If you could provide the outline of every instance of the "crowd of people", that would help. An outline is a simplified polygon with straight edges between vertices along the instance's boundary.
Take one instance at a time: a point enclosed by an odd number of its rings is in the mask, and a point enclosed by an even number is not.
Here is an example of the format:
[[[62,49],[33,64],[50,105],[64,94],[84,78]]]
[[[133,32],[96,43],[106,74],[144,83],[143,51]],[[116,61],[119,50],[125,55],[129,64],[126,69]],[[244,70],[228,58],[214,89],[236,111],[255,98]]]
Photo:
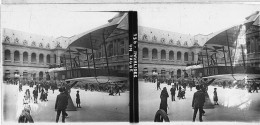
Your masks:
[[[60,114],[62,114],[62,122],[65,122],[64,116],[68,118],[68,114],[66,112],[66,108],[64,108],[68,106],[61,106],[64,105],[69,105],[61,98],[64,98],[64,93],[66,96],[68,101],[69,94],[67,93],[69,93],[67,88],[71,88],[72,86],[71,86],[64,81],[65,80],[48,81],[40,80],[42,81],[30,80],[20,80],[16,79],[18,80],[9,80],[4,82],[4,83],[13,85],[17,85],[19,88],[19,92],[24,95],[23,96],[23,109],[21,114],[18,120],[19,123],[29,122],[33,122],[33,120],[30,114],[31,114],[31,110],[30,103],[33,103],[38,104],[40,100],[42,102],[48,101],[48,95],[51,89],[53,94],[55,92],[54,91],[58,89],[60,93],[57,97],[55,108],[57,112],[56,123],[57,121],[58,123]],[[105,92],[112,96],[119,95],[120,97],[120,93],[130,90],[128,86],[127,81],[117,81],[119,82],[98,83],[89,83],[79,82],[72,87],[76,89],[79,89],[92,92],[95,91],[101,92]],[[77,108],[81,108],[80,102],[80,96],[79,91],[77,91],[76,98],[76,100]],[[25,88],[25,91],[23,86],[29,86]]]
[[[207,90],[207,86],[203,85],[196,85],[197,92],[195,92],[192,101],[192,106],[194,110],[193,117],[193,122],[195,122],[196,117],[198,110],[199,112],[199,121],[202,122],[202,117],[205,113],[205,110],[204,112],[203,108],[205,101]],[[174,101],[175,101],[175,94],[178,87],[178,93],[177,97],[179,97],[179,99],[185,99],[185,90],[183,85],[179,85],[179,87],[176,86],[179,84],[175,83],[171,86],[173,87],[170,89],[171,100]],[[165,86],[161,92],[160,97],[161,100],[159,109],[160,109],[164,110],[167,115],[168,104],[167,97],[168,99],[169,95]],[[214,88],[214,104],[217,105],[218,105],[218,98],[216,88]]]
[[[228,88],[234,88],[239,89],[246,90],[250,93],[254,93],[254,92],[258,93],[258,91],[260,88],[260,81],[258,80],[236,80],[238,81],[230,80],[220,80],[222,81],[217,81],[212,83],[212,85],[216,86],[223,87],[223,89]]]
[[[213,79],[211,79],[195,78],[195,79],[188,81],[189,80],[178,79],[180,80],[167,79],[161,80],[163,79],[146,79],[145,82],[149,82],[156,83],[156,90],[160,90],[162,91],[161,92],[160,97],[161,100],[159,108],[163,110],[167,113],[168,105],[167,98],[170,97],[172,102],[177,100],[176,99],[175,100],[176,94],[180,101],[180,99],[185,99],[185,94],[187,87],[187,85],[190,89],[191,92],[193,90],[191,89],[195,86],[197,90],[194,94],[193,97],[192,102],[192,106],[194,110],[193,114],[193,118],[192,121],[195,121],[197,112],[199,111],[199,121],[203,122],[202,117],[205,113],[204,109],[203,108],[206,98],[208,98],[208,93],[207,93],[209,85],[221,87],[223,87],[223,89],[228,88],[238,88],[242,86],[242,84],[244,85],[244,89],[247,89],[249,93],[254,93],[254,92],[258,93],[258,89],[260,89],[260,83],[256,80],[244,81],[246,80],[235,81],[231,81],[223,80],[215,81],[215,83]],[[214,105],[219,105],[218,100],[217,88],[214,88],[213,95],[213,99]],[[161,89],[161,84],[164,83],[167,85],[171,85],[170,92],[168,95],[167,88],[168,87],[164,87],[162,90]]]

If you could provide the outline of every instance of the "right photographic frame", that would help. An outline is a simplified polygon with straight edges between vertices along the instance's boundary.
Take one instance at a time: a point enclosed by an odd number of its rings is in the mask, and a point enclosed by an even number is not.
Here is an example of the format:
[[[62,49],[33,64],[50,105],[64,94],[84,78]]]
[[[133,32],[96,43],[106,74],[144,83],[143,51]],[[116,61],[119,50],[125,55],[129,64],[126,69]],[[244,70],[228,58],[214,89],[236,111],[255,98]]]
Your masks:
[[[260,14],[260,4],[159,4],[155,5],[151,4],[150,7],[145,7],[138,11],[138,75],[139,121],[144,122],[242,122],[259,123],[260,119],[260,95],[259,91],[260,87]]]

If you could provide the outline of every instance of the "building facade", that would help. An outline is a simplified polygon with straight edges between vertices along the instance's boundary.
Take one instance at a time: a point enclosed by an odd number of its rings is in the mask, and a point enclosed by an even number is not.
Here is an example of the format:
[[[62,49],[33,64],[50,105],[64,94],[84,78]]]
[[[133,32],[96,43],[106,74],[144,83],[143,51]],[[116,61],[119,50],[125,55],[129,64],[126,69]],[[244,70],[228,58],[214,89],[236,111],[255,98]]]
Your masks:
[[[67,61],[64,60],[64,55],[67,51],[67,47],[72,43],[74,38],[79,35],[75,35],[71,37],[64,37],[62,36],[57,38],[38,35],[10,29],[3,29],[2,50],[3,59],[2,57],[3,67],[3,80],[13,79],[36,80],[51,80],[59,78],[60,79],[57,75],[52,72],[48,72],[50,68],[61,67],[65,67],[64,62],[67,62],[66,66],[71,64],[68,58],[66,58]],[[106,41],[106,47],[107,52],[105,53],[103,45],[100,49],[94,51],[94,57],[96,64],[96,68],[106,68],[106,59],[105,54],[107,54],[107,58],[109,63],[109,68],[115,70],[121,70],[128,71],[129,58],[128,53],[128,33],[118,35]],[[87,66],[86,57],[83,53],[80,58],[81,66]],[[108,23],[114,20],[119,20],[124,13],[120,13],[108,21]],[[93,61],[89,59],[89,65],[93,67]]]
[[[150,77],[158,76],[164,78],[162,79],[169,78],[174,78],[172,79],[182,78],[190,76],[190,73],[185,71],[185,67],[188,65],[196,64],[198,60],[198,55],[202,48],[202,45],[206,42],[210,35],[205,36],[200,34],[195,36],[190,35],[171,32],[152,28],[138,26],[138,35],[139,39],[138,48],[138,66],[139,78]]]
[[[3,29],[2,53],[3,57],[2,59],[3,65],[3,80],[5,80],[17,78],[27,80],[31,80],[54,79],[54,76],[48,73],[49,66],[56,66],[60,65],[60,56],[64,52],[66,48],[69,43],[60,45],[62,44],[54,38],[26,33],[25,32],[8,29]]]

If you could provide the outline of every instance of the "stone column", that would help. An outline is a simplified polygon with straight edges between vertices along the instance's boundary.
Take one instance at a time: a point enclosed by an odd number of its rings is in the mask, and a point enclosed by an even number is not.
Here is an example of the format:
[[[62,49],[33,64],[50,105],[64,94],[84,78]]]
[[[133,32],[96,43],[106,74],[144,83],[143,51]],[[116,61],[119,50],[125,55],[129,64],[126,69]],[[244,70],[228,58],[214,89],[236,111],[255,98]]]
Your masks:
[[[36,54],[36,64],[39,64],[39,54],[38,53],[34,53]],[[36,76],[36,78],[37,78],[37,77]]]
[[[168,50],[164,50],[166,51],[166,61],[169,61],[169,51]]]
[[[152,49],[148,48],[148,51],[149,61],[152,61]]]
[[[185,52],[181,52],[181,62],[184,63],[184,56]]]
[[[23,53],[19,53],[20,55],[20,64],[23,64]]]
[[[28,64],[32,63],[31,62],[31,54],[28,53]]]
[[[14,63],[14,52],[10,51],[10,55],[11,63]]]
[[[177,59],[177,52],[179,51],[173,51],[174,53],[174,60],[176,63]]]
[[[161,50],[157,50],[157,58],[158,56],[157,60],[160,61],[161,61]]]
[[[198,59],[198,53],[194,53],[194,63],[197,63]]]

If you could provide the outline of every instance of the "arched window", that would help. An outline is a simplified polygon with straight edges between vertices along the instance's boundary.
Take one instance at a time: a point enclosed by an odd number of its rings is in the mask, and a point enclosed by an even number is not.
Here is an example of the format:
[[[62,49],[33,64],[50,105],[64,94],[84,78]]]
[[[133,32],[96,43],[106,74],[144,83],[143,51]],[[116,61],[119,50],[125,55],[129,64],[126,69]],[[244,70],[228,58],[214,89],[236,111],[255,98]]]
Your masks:
[[[153,68],[152,73],[157,73],[157,69],[155,68]]]
[[[50,55],[48,53],[47,58],[47,63],[50,64]]]
[[[157,49],[153,49],[152,52],[152,59],[158,59],[158,54]]]
[[[145,77],[148,76],[148,70],[149,69],[145,68],[143,70],[143,78],[147,78]]]
[[[192,57],[192,61],[194,61],[194,52],[191,53]]]
[[[143,51],[142,56],[143,54],[143,58],[149,58],[148,48],[147,50],[147,48],[143,48],[142,53]]]
[[[23,73],[23,79],[26,80],[28,79],[28,73],[29,72],[25,71]]]
[[[14,62],[19,62],[20,60],[20,52],[19,51],[15,51],[14,54]]]
[[[45,55],[41,54],[39,56],[39,63],[43,64],[44,62],[44,56]]]
[[[181,60],[181,55],[182,55],[180,51],[178,51],[177,54],[177,60]]]
[[[28,63],[28,54],[29,53],[25,52],[23,54],[23,63]]]
[[[33,53],[31,55],[31,61],[32,63],[36,63],[36,55],[37,54]]]
[[[39,80],[43,80],[43,72],[41,70],[39,73]]]
[[[107,51],[108,49],[108,57],[114,56],[113,55],[113,45],[111,44],[109,45]]]
[[[19,70],[15,70],[14,73],[14,75],[19,75]]]
[[[184,54],[184,61],[188,61],[188,53],[186,51]]]
[[[166,51],[165,50],[161,50],[161,60],[166,60]]]
[[[5,70],[4,75],[4,80],[9,80],[10,78],[10,74],[11,76],[10,70]]]
[[[32,76],[33,80],[36,80],[36,73],[31,73],[31,78]]]
[[[54,56],[54,62],[56,65],[56,58],[57,58],[55,53]]]
[[[177,78],[180,78],[181,76],[181,70],[179,68],[177,71]]]
[[[171,73],[171,78],[174,78],[174,71],[171,71],[170,75]]]
[[[5,61],[11,61],[11,55],[10,50],[5,50],[5,54],[4,57]]]
[[[169,53],[169,60],[174,60],[174,53],[175,52],[171,51]]]
[[[167,71],[163,68],[161,71],[161,75],[164,76],[165,76],[166,72]]]

